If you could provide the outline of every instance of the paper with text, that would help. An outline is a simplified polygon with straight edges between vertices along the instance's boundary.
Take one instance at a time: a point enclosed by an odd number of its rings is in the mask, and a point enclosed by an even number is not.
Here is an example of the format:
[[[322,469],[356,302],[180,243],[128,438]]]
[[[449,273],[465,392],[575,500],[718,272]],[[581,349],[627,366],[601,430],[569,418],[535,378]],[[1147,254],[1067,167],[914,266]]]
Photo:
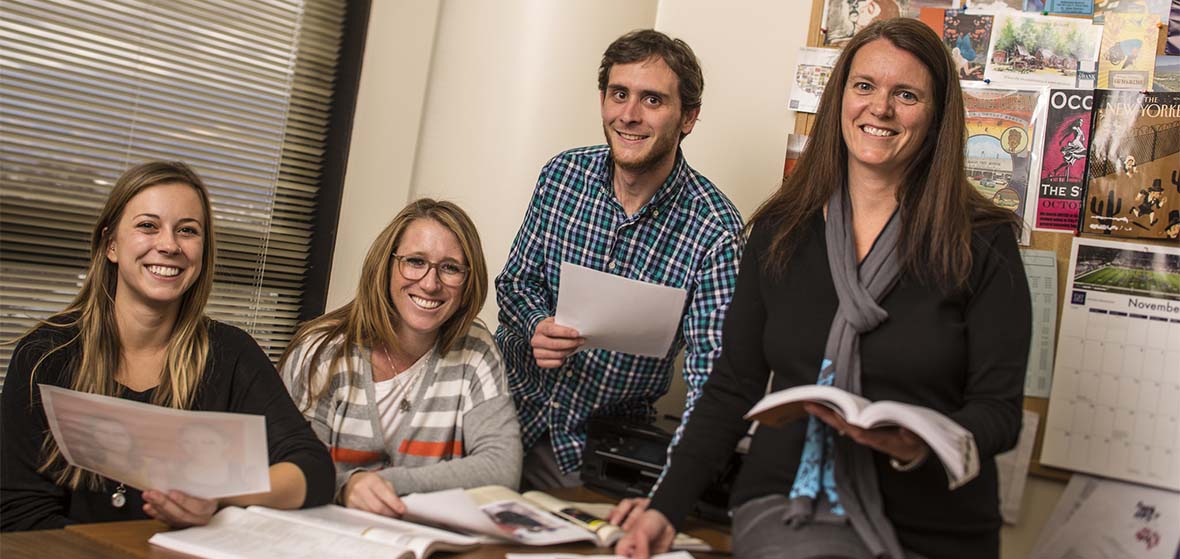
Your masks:
[[[677,331],[684,308],[687,292],[683,289],[653,284],[621,277],[565,262],[561,266],[559,294],[555,322],[560,325],[576,329],[586,340],[586,348],[597,348],[650,357],[664,357],[668,354]]]
[[[48,423],[58,447],[69,463],[139,489],[176,490],[207,499],[270,491],[265,420],[263,416],[217,412],[204,412],[174,409],[116,398],[84,393],[50,385],[39,384]]]

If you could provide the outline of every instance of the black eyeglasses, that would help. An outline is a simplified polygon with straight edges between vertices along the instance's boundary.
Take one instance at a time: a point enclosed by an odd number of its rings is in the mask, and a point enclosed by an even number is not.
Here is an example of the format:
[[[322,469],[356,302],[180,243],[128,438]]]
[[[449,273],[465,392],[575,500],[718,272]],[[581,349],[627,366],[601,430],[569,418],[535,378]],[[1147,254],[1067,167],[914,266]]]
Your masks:
[[[417,256],[404,256],[393,254],[393,256],[399,263],[398,268],[401,275],[406,279],[412,281],[418,281],[425,277],[431,268],[436,270],[438,279],[444,284],[453,287],[463,286],[469,271],[468,267],[452,261],[431,262],[424,258]]]

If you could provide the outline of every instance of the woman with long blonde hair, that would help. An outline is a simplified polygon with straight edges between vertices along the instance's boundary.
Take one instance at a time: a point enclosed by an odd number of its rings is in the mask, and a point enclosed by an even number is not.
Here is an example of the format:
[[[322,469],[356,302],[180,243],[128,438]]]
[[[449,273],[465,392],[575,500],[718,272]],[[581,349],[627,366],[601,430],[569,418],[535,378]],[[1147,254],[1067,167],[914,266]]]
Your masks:
[[[76,523],[155,518],[175,527],[205,524],[221,504],[294,508],[324,504],[331,496],[331,460],[284,392],[272,364],[248,333],[205,317],[204,308],[212,290],[215,240],[209,194],[196,172],[180,162],[148,162],[127,170],[112,189],[94,227],[90,244],[91,261],[78,295],[65,309],[42,322],[20,338],[8,367],[3,394],[2,451],[0,455],[0,525],[3,530],[48,529]],[[271,490],[267,493],[217,500],[197,498],[178,491],[128,487],[68,464],[50,435],[37,383],[178,409],[245,413],[266,416]]]
[[[405,511],[400,494],[493,484],[516,487],[519,481],[522,453],[517,417],[507,387],[501,357],[489,331],[477,318],[488,291],[487,269],[477,230],[463,209],[450,202],[419,199],[405,207],[374,240],[365,259],[355,300],[305,325],[299,330],[279,366],[284,381],[320,439],[329,447],[337,468],[337,500],[345,506],[396,517]]]

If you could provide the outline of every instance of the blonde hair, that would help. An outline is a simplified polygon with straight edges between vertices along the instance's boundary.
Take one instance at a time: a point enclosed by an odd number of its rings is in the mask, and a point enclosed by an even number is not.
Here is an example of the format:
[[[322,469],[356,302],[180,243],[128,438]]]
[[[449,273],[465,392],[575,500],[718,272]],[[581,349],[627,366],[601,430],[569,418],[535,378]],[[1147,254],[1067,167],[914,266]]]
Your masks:
[[[90,263],[79,293],[65,309],[34,327],[22,339],[41,328],[61,330],[76,328],[77,333],[66,342],[51,348],[38,359],[31,374],[34,378],[40,365],[53,354],[76,344],[81,349],[67,367],[73,370],[71,388],[80,392],[117,397],[121,388],[113,376],[119,368],[121,342],[115,317],[114,300],[117,285],[118,265],[109,261],[106,255],[113,234],[128,203],[137,195],[150,187],[166,184],[181,184],[189,186],[198,194],[202,206],[204,242],[201,271],[191,287],[182,295],[177,317],[165,353],[165,363],[151,403],[180,410],[190,408],[204,371],[210,347],[207,318],[203,311],[212,289],[215,254],[215,239],[209,195],[200,177],[183,162],[151,161],[130,168],[116,181],[95,224],[90,241]],[[76,489],[82,481],[95,490],[101,484],[98,476],[65,464],[53,438],[48,436],[43,444],[44,461],[38,471],[54,471],[57,484]],[[30,390],[37,384],[31,381]]]
[[[280,361],[279,369],[283,370],[294,348],[313,340],[319,344],[305,362],[310,371],[323,359],[329,358],[329,371],[336,370],[342,360],[360,347],[371,347],[383,342],[397,346],[396,322],[399,318],[390,294],[395,249],[409,225],[420,218],[434,220],[456,236],[469,269],[457,311],[441,326],[437,346],[439,353],[445,355],[466,335],[484,304],[488,289],[487,268],[480,239],[474,223],[462,209],[452,202],[422,198],[410,203],[388,224],[372,243],[364,260],[356,297],[345,305],[308,322],[300,327]],[[316,375],[306,374],[307,406],[312,407],[326,393],[329,383],[315,386]],[[332,344],[335,351],[329,356],[324,351]],[[342,343],[338,345],[328,343],[342,337]]]

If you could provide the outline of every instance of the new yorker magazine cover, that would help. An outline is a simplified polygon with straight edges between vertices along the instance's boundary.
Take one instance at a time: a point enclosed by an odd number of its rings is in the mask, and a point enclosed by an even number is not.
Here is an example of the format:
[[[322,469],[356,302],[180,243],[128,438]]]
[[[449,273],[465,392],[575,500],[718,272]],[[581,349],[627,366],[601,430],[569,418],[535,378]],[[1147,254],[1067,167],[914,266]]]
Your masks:
[[[978,88],[964,86],[963,92],[966,109],[967,142],[966,147],[966,169],[969,182],[994,203],[1024,217],[1028,188],[1037,179],[1034,154],[1040,154],[1040,140],[1037,136],[1037,122],[1043,90],[1038,89]]]
[[[1077,229],[1081,212],[1094,90],[1056,89],[1050,92],[1046,122],[1044,147],[1041,167],[1035,224],[1037,229],[1073,231]]]
[[[1096,90],[1087,169],[1087,187],[1080,232],[1128,238],[1180,240],[1180,93],[1107,90]]]

